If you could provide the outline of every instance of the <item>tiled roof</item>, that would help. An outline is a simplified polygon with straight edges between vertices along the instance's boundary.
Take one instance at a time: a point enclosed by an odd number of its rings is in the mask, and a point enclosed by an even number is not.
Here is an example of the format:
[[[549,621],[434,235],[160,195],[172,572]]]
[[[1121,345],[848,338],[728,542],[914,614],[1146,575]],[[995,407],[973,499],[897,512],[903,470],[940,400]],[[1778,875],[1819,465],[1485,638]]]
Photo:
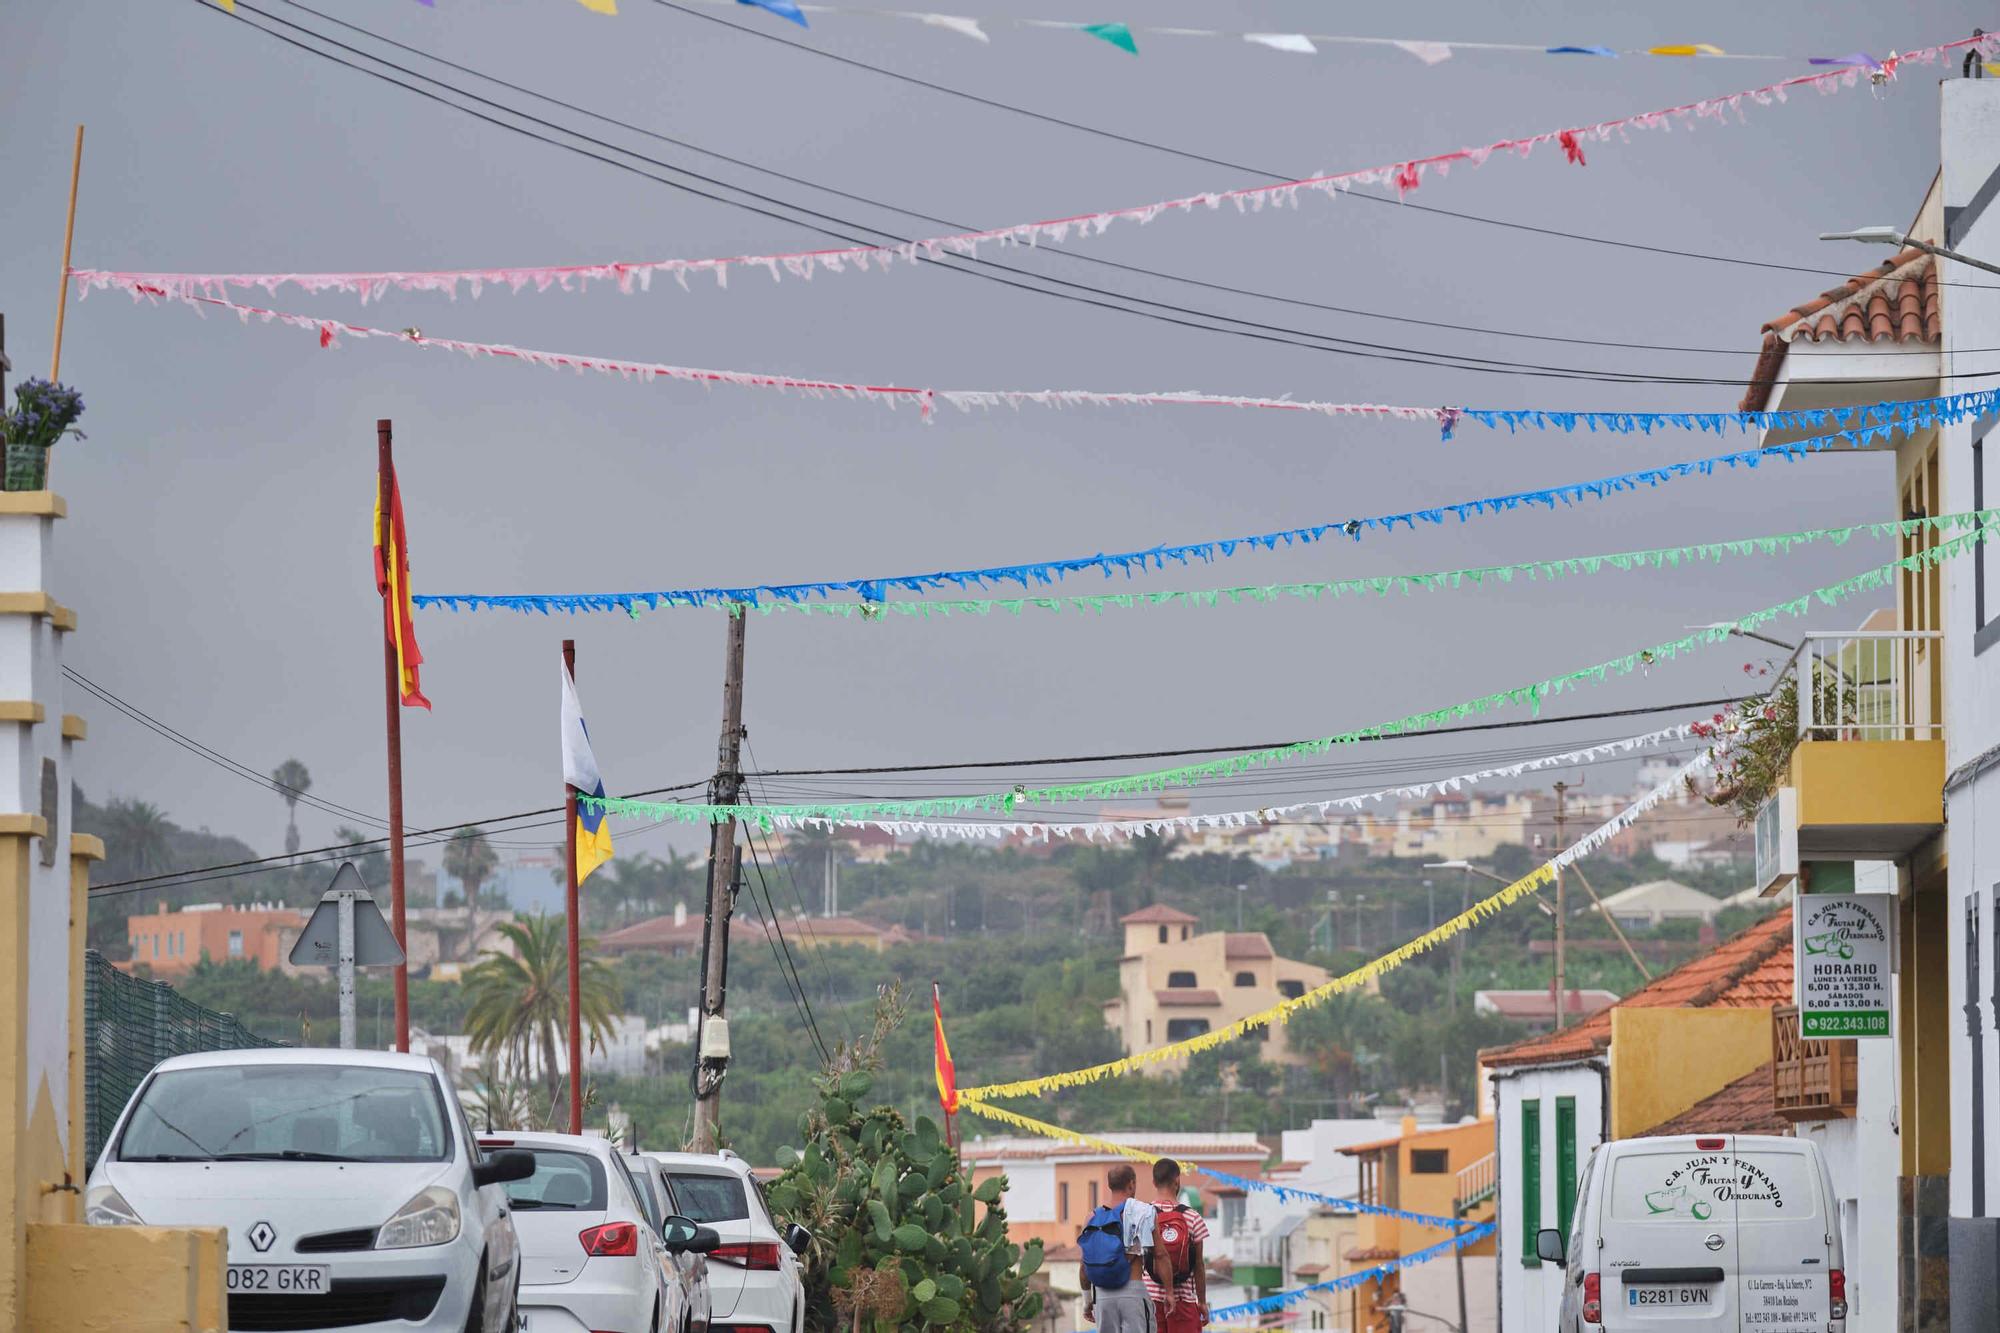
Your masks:
[[[1765,410],[1784,357],[1793,341],[1822,342],[1917,343],[1942,341],[1939,288],[1934,257],[1911,246],[1889,259],[1781,315],[1763,326],[1763,343],[1753,375],[1740,406],[1745,411]]]
[[[1161,1006],[1184,1007],[1201,1007],[1220,1006],[1219,992],[1211,989],[1173,988],[1155,991],[1156,1002]]]
[[[1648,1136],[1700,1134],[1789,1134],[1792,1128],[1774,1109],[1773,1086],[1774,1064],[1767,1062],[1681,1113],[1641,1132]]]
[[[1225,958],[1255,959],[1275,957],[1275,953],[1267,937],[1262,932],[1228,932],[1225,941]]]
[[[1379,1247],[1361,1248],[1349,1248],[1344,1257],[1349,1263],[1375,1263],[1400,1258],[1400,1252],[1392,1248]]]
[[[1791,910],[1787,907],[1731,938],[1707,953],[1660,977],[1619,1003],[1574,1026],[1479,1053],[1482,1064],[1495,1067],[1562,1062],[1588,1057],[1608,1048],[1613,1014],[1621,1007],[1703,1008],[1772,1008],[1792,1002]]]
[[[1164,904],[1154,904],[1120,918],[1120,924],[1192,924],[1198,921],[1197,917]]]

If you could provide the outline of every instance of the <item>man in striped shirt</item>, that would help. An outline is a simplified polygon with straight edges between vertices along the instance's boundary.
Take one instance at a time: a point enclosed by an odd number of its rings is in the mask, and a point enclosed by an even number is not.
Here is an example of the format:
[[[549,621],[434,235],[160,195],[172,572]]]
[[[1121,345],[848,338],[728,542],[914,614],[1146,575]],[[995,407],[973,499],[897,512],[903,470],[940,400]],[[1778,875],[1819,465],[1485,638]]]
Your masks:
[[[1144,1275],[1147,1289],[1161,1333],[1197,1333],[1208,1320],[1204,1250],[1209,1230],[1200,1214],[1180,1203],[1181,1175],[1179,1164],[1171,1158],[1160,1158],[1151,1168],[1156,1196],[1156,1253],[1179,1252],[1186,1258],[1172,1261],[1174,1288],[1172,1303],[1149,1265]],[[1184,1246],[1168,1235],[1169,1228],[1185,1228]]]

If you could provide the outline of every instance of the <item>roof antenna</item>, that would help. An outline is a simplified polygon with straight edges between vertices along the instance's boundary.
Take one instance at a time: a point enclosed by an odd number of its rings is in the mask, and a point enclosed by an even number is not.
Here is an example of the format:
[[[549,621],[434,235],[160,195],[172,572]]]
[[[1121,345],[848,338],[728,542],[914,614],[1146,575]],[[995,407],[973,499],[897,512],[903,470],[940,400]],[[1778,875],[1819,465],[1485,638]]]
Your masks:
[[[1962,63],[1962,76],[1970,78],[1984,78],[1986,74],[1986,65],[1980,54],[1977,41],[1985,36],[1984,29],[1976,27],[1973,32],[1975,45],[1967,50]]]

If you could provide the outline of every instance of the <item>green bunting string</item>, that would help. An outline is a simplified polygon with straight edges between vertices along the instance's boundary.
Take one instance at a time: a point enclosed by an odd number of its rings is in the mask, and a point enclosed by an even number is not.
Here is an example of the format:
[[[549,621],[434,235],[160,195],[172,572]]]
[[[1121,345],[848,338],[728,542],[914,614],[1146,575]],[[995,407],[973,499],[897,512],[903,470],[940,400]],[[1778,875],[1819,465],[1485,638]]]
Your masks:
[[[736,818],[769,829],[779,820],[867,820],[1009,813],[1018,805],[1054,805],[1099,801],[1199,784],[1304,757],[1321,755],[1339,745],[1426,730],[1509,706],[1526,706],[1538,714],[1546,700],[1581,686],[1631,674],[1786,616],[1803,615],[1816,604],[1834,606],[1854,595],[1890,586],[1899,573],[1925,570],[1973,550],[1998,524],[1982,520],[1976,527],[1917,552],[1738,619],[1698,629],[1673,640],[1534,683],[1338,735],[1234,754],[1209,761],[1109,779],[975,795],[825,804],[767,805],[668,803],[579,796],[579,804],[624,817],[702,825]]]

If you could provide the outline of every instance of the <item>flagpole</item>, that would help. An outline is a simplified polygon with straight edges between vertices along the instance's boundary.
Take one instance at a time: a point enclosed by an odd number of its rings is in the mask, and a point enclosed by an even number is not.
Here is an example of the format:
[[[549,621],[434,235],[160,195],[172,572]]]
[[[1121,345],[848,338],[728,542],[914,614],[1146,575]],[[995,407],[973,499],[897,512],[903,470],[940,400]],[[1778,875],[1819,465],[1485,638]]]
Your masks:
[[[84,142],[84,126],[80,123],[76,128],[63,248],[61,277],[59,283],[59,298],[55,321],[50,379],[58,381],[65,325],[66,308],[80,173],[81,158]]]
[[[581,1003],[580,970],[580,916],[577,862],[577,789],[565,784],[566,879],[566,930],[568,1029],[569,1132],[578,1136],[583,1132]],[[564,669],[574,683],[575,646],[573,640],[565,639],[562,644]]]
[[[386,720],[391,917],[390,924],[396,943],[406,957],[393,971],[395,1050],[407,1053],[410,1033],[406,929],[402,752],[400,720],[402,707],[401,670],[393,627],[400,612],[392,600],[396,584],[393,576],[383,581]],[[378,484],[379,524],[390,539],[381,541],[382,559],[389,562],[394,530],[394,493],[391,419],[378,419]],[[408,554],[398,548],[393,555],[398,563]]]

